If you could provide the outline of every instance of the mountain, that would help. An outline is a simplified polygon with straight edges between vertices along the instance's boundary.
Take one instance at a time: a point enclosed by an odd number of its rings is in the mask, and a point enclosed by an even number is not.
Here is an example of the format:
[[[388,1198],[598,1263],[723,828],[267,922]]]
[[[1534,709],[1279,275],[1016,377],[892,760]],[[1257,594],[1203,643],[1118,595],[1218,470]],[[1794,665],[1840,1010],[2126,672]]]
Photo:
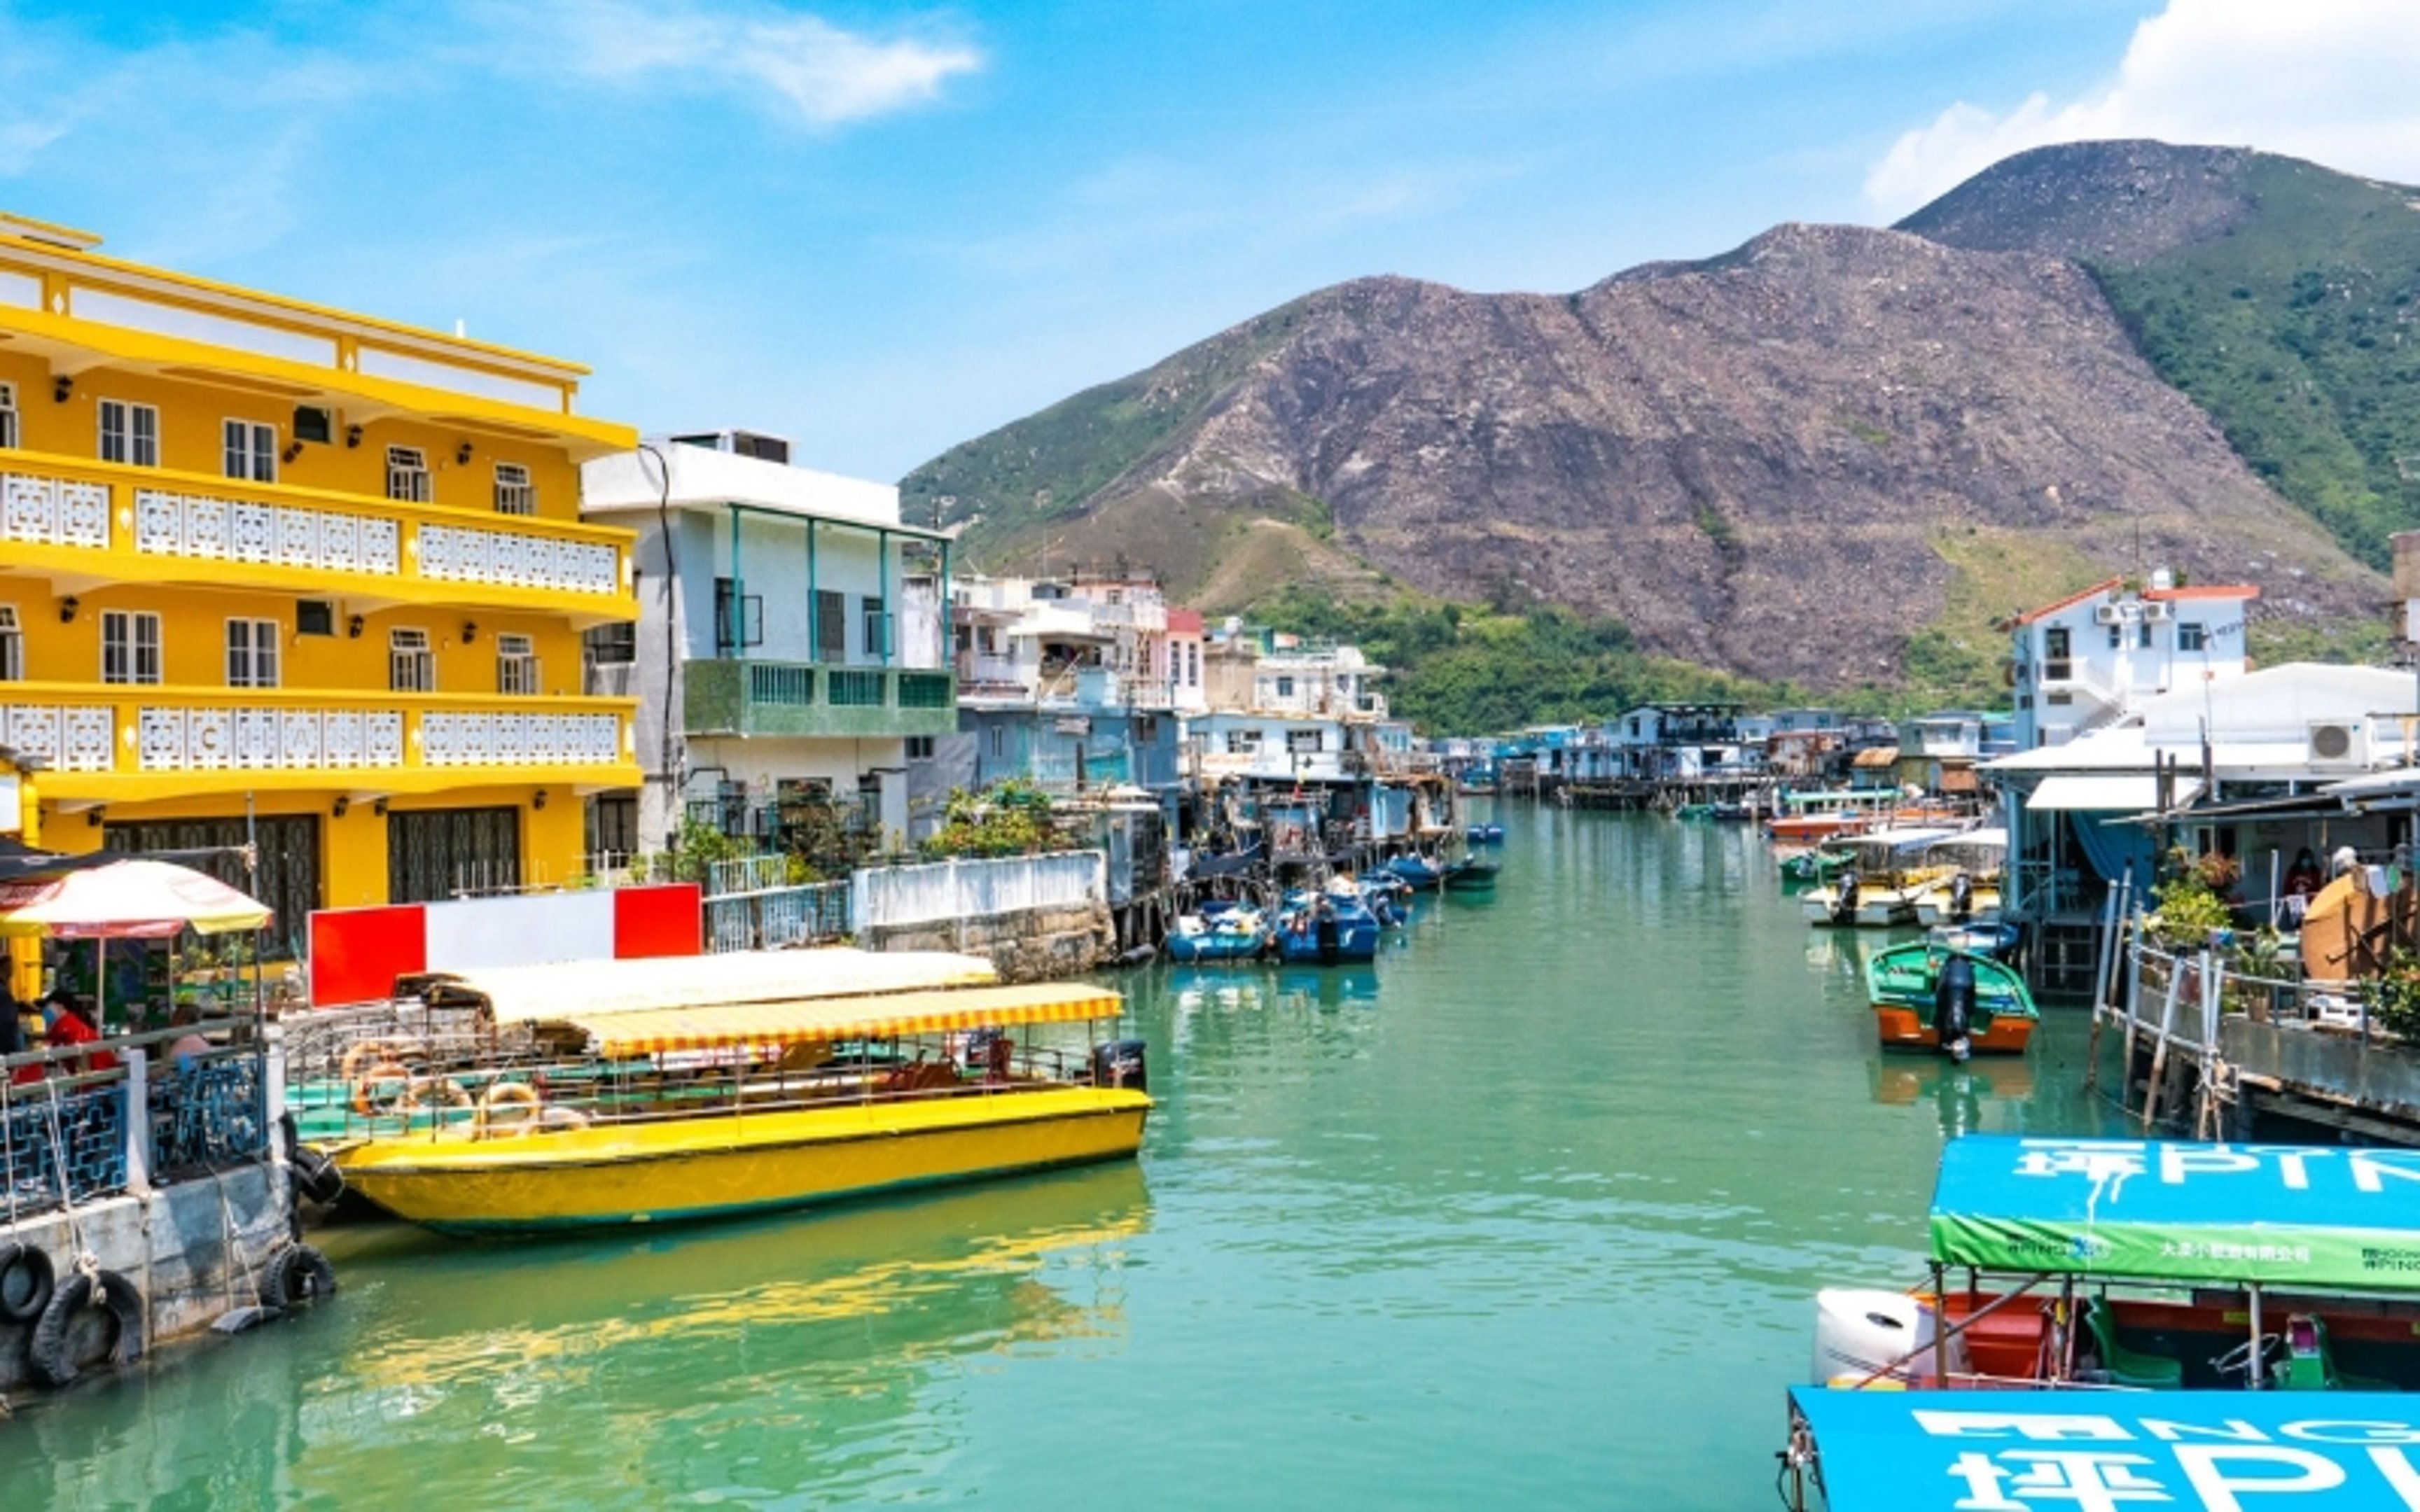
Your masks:
[[[1989,621],[2104,575],[2161,564],[2265,587],[2264,613],[2317,623],[2374,610],[2381,580],[2263,481],[2213,420],[2147,356],[2163,316],[2129,319],[2133,277],[2238,241],[2272,218],[2268,159],[2169,159],[2150,145],[2122,144],[2043,162],[2031,154],[1993,168],[1894,230],[1785,224],[1709,261],[1635,268],[1571,296],[1480,295],[1400,278],[1369,278],[1324,289],[942,455],[902,483],[912,514],[962,523],[976,557],[995,568],[1081,562],[1156,567],[1175,593],[1218,612],[1295,587],[1344,601],[1418,594],[1509,608],[1549,603],[1628,625],[1642,650],[1751,676],[1838,688],[1904,680],[1974,687],[2002,649]]]
[[[2342,175],[2308,162],[2253,151],[2125,142],[2040,148],[1999,163],[1900,224],[1901,228],[1962,249],[2028,251],[2071,258],[2087,267],[2152,368],[2211,412],[2252,469],[2372,566],[2389,563],[2391,532],[2420,525],[2420,190]]]

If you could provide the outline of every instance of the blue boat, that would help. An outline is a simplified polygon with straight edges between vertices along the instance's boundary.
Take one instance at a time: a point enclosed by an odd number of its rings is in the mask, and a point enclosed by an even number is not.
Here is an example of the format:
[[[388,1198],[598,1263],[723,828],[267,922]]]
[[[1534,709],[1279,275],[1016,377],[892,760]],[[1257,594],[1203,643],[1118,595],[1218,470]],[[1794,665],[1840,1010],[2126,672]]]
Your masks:
[[[1417,855],[1407,854],[1391,857],[1381,864],[1381,869],[1391,873],[1415,890],[1431,890],[1440,886],[1444,873],[1443,867],[1428,858]]]
[[[1292,964],[1327,964],[1374,961],[1382,933],[1380,920],[1350,883],[1341,886],[1290,894],[1278,915],[1275,937],[1280,959]]]
[[[1466,840],[1475,844],[1499,844],[1504,841],[1505,832],[1502,825],[1495,823],[1481,823],[1469,825],[1466,829]]]
[[[1186,964],[1256,959],[1267,952],[1271,933],[1259,910],[1240,906],[1228,906],[1211,914],[1179,916],[1166,937],[1163,946],[1171,960]]]

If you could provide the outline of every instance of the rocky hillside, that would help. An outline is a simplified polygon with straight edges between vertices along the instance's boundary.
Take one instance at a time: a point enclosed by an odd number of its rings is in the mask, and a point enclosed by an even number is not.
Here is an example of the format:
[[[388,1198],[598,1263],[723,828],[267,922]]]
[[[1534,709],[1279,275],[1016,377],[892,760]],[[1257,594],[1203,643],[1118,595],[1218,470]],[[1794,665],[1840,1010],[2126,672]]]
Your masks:
[[[1369,279],[1324,290],[942,455],[905,480],[905,493],[959,521],[992,565],[1078,559],[1156,565],[1179,593],[1223,610],[1302,579],[1353,596],[1407,587],[1451,599],[1555,603],[1628,624],[1647,650],[1753,675],[1835,687],[1899,678],[1911,658],[1987,666],[1995,649],[1987,620],[2107,572],[2166,562],[2201,578],[2258,580],[2273,612],[2312,616],[2370,612],[2379,580],[2270,489],[2207,414],[2155,372],[2073,242],[2097,234],[2108,256],[2158,257],[2219,239],[2247,213],[2225,179],[2170,182],[2123,233],[2098,225],[2109,190],[2031,170],[1968,186],[1912,220],[1934,233],[1791,224],[1711,261],[1637,269],[1569,297],[1479,296],[1401,279]]]
[[[2344,176],[2302,161],[2244,150],[2127,142],[2041,148],[2004,162],[1900,224],[1902,228],[1957,247],[1994,250],[2021,249],[2073,258],[2088,267],[2153,369],[2210,411],[2254,471],[2372,565],[2387,564],[2391,532],[2420,525],[2420,190]]]

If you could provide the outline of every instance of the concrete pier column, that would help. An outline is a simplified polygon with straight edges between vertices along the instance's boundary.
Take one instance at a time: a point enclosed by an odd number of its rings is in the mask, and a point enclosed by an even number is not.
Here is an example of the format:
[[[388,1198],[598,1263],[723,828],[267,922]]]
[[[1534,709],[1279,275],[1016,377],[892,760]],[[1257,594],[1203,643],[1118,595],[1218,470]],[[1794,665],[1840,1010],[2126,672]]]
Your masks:
[[[151,1128],[147,1102],[147,1058],[140,1049],[130,1051],[121,1057],[125,1070],[124,1093],[125,1099],[123,1134],[126,1152],[126,1190],[139,1197],[151,1192],[149,1178],[152,1153],[150,1146]]]

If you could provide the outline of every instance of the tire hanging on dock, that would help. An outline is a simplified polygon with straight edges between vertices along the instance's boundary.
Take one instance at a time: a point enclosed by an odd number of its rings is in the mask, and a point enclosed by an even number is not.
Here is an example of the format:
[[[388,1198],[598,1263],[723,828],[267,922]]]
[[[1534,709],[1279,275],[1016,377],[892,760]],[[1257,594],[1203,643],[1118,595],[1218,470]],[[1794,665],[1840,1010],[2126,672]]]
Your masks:
[[[303,1147],[296,1149],[289,1164],[295,1193],[301,1197],[323,1206],[334,1203],[345,1192],[345,1180],[341,1171],[329,1157],[316,1149]]]
[[[0,1245],[0,1323],[30,1323],[39,1319],[54,1295],[54,1272],[47,1252],[28,1245],[8,1243]]]
[[[264,1305],[285,1311],[324,1299],[336,1289],[333,1268],[323,1254],[312,1245],[297,1242],[288,1245],[271,1257],[263,1271],[259,1285],[259,1299]]]
[[[77,1271],[57,1286],[28,1338],[28,1361],[37,1381],[51,1388],[62,1387],[77,1380],[84,1370],[99,1364],[122,1368],[140,1360],[144,1350],[144,1301],[133,1282],[118,1272]],[[75,1323],[89,1309],[102,1314],[107,1326],[107,1347],[97,1355],[80,1359],[76,1347]]]

